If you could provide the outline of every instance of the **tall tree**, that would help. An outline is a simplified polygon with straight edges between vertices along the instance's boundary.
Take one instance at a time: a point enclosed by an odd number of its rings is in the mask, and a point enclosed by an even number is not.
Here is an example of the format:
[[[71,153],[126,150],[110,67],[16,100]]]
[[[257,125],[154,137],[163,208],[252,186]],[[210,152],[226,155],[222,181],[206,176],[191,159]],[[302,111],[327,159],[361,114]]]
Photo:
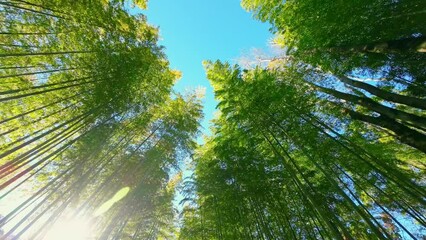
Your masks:
[[[340,104],[347,103],[342,109],[348,116],[385,130],[390,130],[397,139],[424,152],[426,151],[424,144],[426,138],[424,130],[426,59],[424,52],[426,30],[422,21],[425,16],[425,4],[421,1],[377,1],[373,3],[365,1],[339,2],[333,1],[324,1],[320,3],[313,1],[263,1],[243,0],[241,6],[253,12],[256,18],[272,23],[274,30],[277,34],[277,43],[287,48],[288,58],[306,72],[304,78],[312,78],[306,82],[323,80],[324,85],[311,85],[321,92],[325,93]]]
[[[192,92],[184,96],[172,93],[172,85],[180,76],[179,72],[171,69],[161,46],[157,44],[157,29],[147,24],[145,16],[128,14],[124,1],[94,1],[79,3],[72,1],[30,1],[13,0],[0,3],[0,49],[0,186],[0,201],[11,201],[16,193],[32,188],[29,194],[18,202],[0,221],[1,228],[6,229],[2,238],[26,236],[31,239],[41,239],[60,218],[91,218],[93,236],[103,239],[127,239],[155,238],[174,234],[172,201],[177,180],[170,179],[178,170],[181,160],[192,151],[199,121],[202,116],[200,100]],[[137,6],[146,7],[146,1],[133,1]]]
[[[185,206],[181,239],[366,239],[375,238],[384,239],[408,236],[415,239],[421,236],[425,222],[423,217],[424,193],[422,186],[424,154],[417,152],[411,158],[402,158],[400,154],[413,152],[409,148],[392,141],[371,140],[381,135],[363,126],[355,126],[351,122],[332,115],[320,97],[298,78],[280,70],[266,70],[262,69],[244,70],[218,62],[207,64],[207,76],[213,84],[221,116],[214,121],[213,135],[196,155],[195,178],[188,183],[187,200],[194,202]],[[404,220],[420,224],[419,230],[411,229]]]

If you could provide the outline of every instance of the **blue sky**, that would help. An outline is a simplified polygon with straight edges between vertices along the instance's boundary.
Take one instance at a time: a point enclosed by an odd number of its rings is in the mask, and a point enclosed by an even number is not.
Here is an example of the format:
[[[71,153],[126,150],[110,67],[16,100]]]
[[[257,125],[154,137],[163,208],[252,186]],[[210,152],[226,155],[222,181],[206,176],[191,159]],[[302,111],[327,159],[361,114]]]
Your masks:
[[[204,100],[204,110],[205,118],[201,126],[206,130],[215,110],[216,105],[212,89],[206,77],[202,64],[202,60],[220,60],[235,63],[238,58],[248,52],[253,48],[268,48],[268,42],[272,36],[269,32],[269,25],[253,19],[250,13],[241,8],[239,0],[215,0],[211,1],[195,0],[150,0],[148,6],[148,10],[142,12],[148,17],[149,24],[160,27],[160,44],[166,47],[165,51],[173,68],[182,71],[183,77],[175,86],[176,90],[182,92],[187,88],[206,87],[206,96]]]

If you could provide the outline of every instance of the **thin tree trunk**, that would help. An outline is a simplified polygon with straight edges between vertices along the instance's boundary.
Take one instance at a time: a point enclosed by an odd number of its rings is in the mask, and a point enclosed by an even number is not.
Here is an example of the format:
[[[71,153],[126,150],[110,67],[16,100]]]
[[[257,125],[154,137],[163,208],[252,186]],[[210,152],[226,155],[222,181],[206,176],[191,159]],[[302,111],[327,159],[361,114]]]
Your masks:
[[[415,148],[425,153],[426,153],[426,136],[414,130],[403,125],[390,118],[384,116],[374,117],[366,115],[348,109],[344,110],[354,119],[373,124],[390,130],[396,133],[396,137],[402,142]]]
[[[339,137],[337,138],[331,135],[320,127],[313,124],[310,120],[303,117],[301,118],[321,131],[325,136],[327,136],[346,150],[365,163],[375,171],[382,175],[387,177],[387,180],[389,180],[404,190],[406,194],[410,195],[422,204],[426,204],[426,201],[423,200],[423,197],[426,193],[420,189],[408,178],[400,173],[397,169],[389,168],[387,164],[383,160],[372,155],[360,147],[350,140],[346,138],[332,128],[323,123],[310,113],[310,118],[337,136]],[[366,154],[365,158],[362,154]],[[343,139],[344,141],[340,140]]]
[[[5,78],[9,78],[23,76],[34,75],[41,74],[52,73],[66,71],[73,70],[77,70],[77,68],[66,68],[62,69],[59,69],[43,71],[36,72],[22,73],[14,74],[10,75],[6,75],[0,76],[0,79]]]
[[[1,159],[22,148],[33,142],[34,142],[51,133],[61,128],[67,124],[72,122],[81,120],[87,117],[93,113],[97,108],[95,108],[85,113],[68,120],[63,123],[44,133],[39,136],[35,137],[29,141],[21,144],[18,146],[14,148],[0,154],[0,159]]]
[[[353,80],[345,76],[340,76],[338,79],[343,82],[347,84],[367,91],[368,92],[381,98],[395,103],[399,103],[407,105],[415,108],[424,109],[426,110],[426,99],[423,99],[397,94],[383,90],[379,88],[363,82]]]
[[[75,134],[84,127],[84,123],[74,128],[69,132],[57,139],[49,139],[47,143],[49,144],[47,144],[43,143],[43,146],[38,145],[37,150],[38,154],[33,156],[34,155],[27,155],[23,157],[20,156],[10,161],[6,168],[2,168],[0,172],[1,175],[0,178],[4,178],[9,175],[21,168],[30,163],[39,157],[42,156],[52,150],[59,145],[64,142],[70,137]],[[41,160],[39,160],[36,164],[41,161],[45,161],[49,159],[46,157]],[[76,137],[80,139],[80,136]],[[69,143],[65,144],[69,146]],[[31,158],[32,156],[32,159],[28,159]],[[1,186],[0,189],[2,189]],[[47,155],[50,156],[52,155]],[[20,164],[19,166],[17,165]]]
[[[14,57],[33,56],[43,56],[56,55],[75,54],[94,53],[94,51],[64,51],[60,52],[42,52],[24,53],[4,53],[0,54],[0,58],[5,57]]]
[[[0,174],[2,174],[0,178],[3,178],[8,175],[20,168],[31,162],[39,157],[52,150],[57,146],[59,146],[62,142],[66,141],[69,137],[75,134],[85,126],[85,122],[77,126],[78,122],[72,125],[77,125],[76,127],[72,128],[71,127],[64,130],[54,136],[41,144],[38,145],[26,152],[20,155],[9,161],[5,164],[1,166]],[[31,154],[37,150],[37,155]],[[77,137],[78,139],[81,135]],[[43,152],[41,151],[46,150]],[[24,162],[23,164],[20,163]]]
[[[53,83],[45,84],[38,86],[29,87],[29,88],[14,89],[1,92],[0,91],[0,95],[4,95],[16,93],[25,91],[37,89],[48,88],[54,86],[66,84],[76,82],[78,82],[82,80],[85,80],[93,78],[95,76],[88,76],[90,77],[85,77],[66,81]],[[83,82],[86,83],[90,83],[94,81],[86,81],[88,82]]]
[[[69,179],[71,175],[69,173],[64,179],[51,189],[50,193],[41,201],[30,211],[3,236],[7,238],[9,236],[21,225],[34,213],[54,194],[55,194],[58,189]],[[10,221],[11,220],[13,215],[32,200],[33,199],[38,195],[34,194],[32,197],[27,200],[22,204],[16,208],[10,213],[0,221],[1,222],[0,226],[2,226],[7,222],[2,220],[4,219],[8,221]],[[71,168],[66,171],[62,173],[53,180],[47,185],[44,188],[40,189],[38,193],[42,190],[41,193],[49,187],[56,181],[64,176]],[[40,214],[38,218],[32,220],[31,226],[35,221],[37,221],[41,214]]]
[[[34,7],[38,7],[52,12],[56,12],[62,14],[70,16],[69,13],[63,12],[64,11],[59,11],[55,9],[49,8],[42,5],[32,3],[27,1],[19,0],[10,0],[13,2],[17,2],[21,4],[24,4],[29,5]]]
[[[19,187],[23,184],[27,182],[27,181],[31,179],[35,176],[49,164],[52,162],[50,161],[48,161],[37,170],[31,173],[27,178],[23,179],[20,183],[16,185],[0,196],[0,200],[7,196],[11,193],[13,192]],[[58,156],[56,156],[51,159],[54,159]]]
[[[64,151],[79,139],[80,139],[82,135],[80,135],[80,136],[74,139],[65,145],[56,150],[55,151],[44,158],[40,160],[26,169],[14,176],[10,179],[0,185],[0,190],[4,189],[5,188],[16,181],[23,176],[31,171],[37,167],[41,164],[45,162],[50,158]],[[66,139],[62,140],[65,141]],[[24,164],[25,165],[20,165],[22,166],[26,165]],[[3,175],[2,178],[4,177]]]
[[[382,227],[365,207],[362,203],[359,202],[358,198],[354,195],[351,196],[358,202],[358,205],[354,203],[350,197],[339,187],[336,181],[329,177],[333,174],[326,171],[313,157],[304,146],[304,144],[297,142],[292,138],[289,137],[285,131],[281,131],[286,135],[287,138],[291,139],[300,147],[302,151],[308,159],[311,162],[322,172],[327,180],[335,189],[346,201],[345,202],[350,204],[350,206],[347,206],[348,210],[355,210],[364,220],[371,228],[372,231],[375,232],[376,236],[381,239],[385,239],[381,231],[377,227],[377,225],[381,228]],[[275,140],[280,147],[284,150],[279,141],[274,137]],[[352,194],[351,189],[347,188],[350,193]],[[371,219],[377,224],[375,225],[371,220]],[[336,177],[343,183],[338,176]],[[362,206],[361,210],[358,206]],[[270,132],[273,137],[273,134],[270,130]],[[387,237],[391,237],[388,234]],[[349,208],[352,207],[352,209]]]
[[[0,5],[6,6],[19,9],[22,10],[39,14],[56,18],[65,19],[64,17],[52,14],[39,11],[24,7],[15,5],[7,2],[0,2]]]
[[[34,124],[44,120],[61,112],[69,108],[76,106],[77,103],[73,103],[61,109],[44,116],[41,117],[33,121],[32,121],[25,125],[21,125],[5,132],[0,134],[0,137],[6,135],[7,135],[18,130],[22,127]],[[1,149],[11,146],[11,145],[24,140],[31,137],[31,135],[27,135],[13,142],[2,146]],[[37,130],[37,131],[33,133],[37,133],[41,130]]]
[[[81,92],[66,98],[64,98],[54,102],[29,111],[24,113],[19,114],[0,121],[0,124],[3,124],[7,122],[15,119],[18,118],[22,117],[29,114],[43,109],[47,107],[49,107],[67,100],[71,99],[80,95],[88,91],[83,91],[85,92]]]
[[[86,82],[78,83],[65,86],[39,91],[23,94],[9,97],[1,98],[0,101],[1,102],[7,101],[14,100],[30,96],[32,96],[49,92],[65,89],[75,87],[81,86],[86,84],[98,82],[103,81],[101,80],[92,80]]]
[[[16,65],[10,66],[4,66],[0,67],[1,70],[18,69],[22,69],[37,68],[47,68],[48,65],[40,64],[39,65],[35,65],[19,66],[14,66]],[[4,44],[0,44],[1,47]]]
[[[72,33],[70,32],[0,32],[0,35],[7,35],[5,36],[14,35],[29,35],[33,36],[50,35],[54,35],[63,34]],[[14,38],[16,37],[14,36],[13,36]]]
[[[334,214],[328,215],[327,210],[323,209],[321,205],[317,205],[314,197],[311,193],[304,188],[302,183],[296,174],[292,166],[286,162],[284,158],[279,152],[271,141],[267,136],[263,134],[265,139],[269,144],[274,152],[282,161],[287,170],[290,172],[293,177],[292,178],[296,185],[304,196],[306,196],[313,210],[318,212],[319,216],[321,217],[322,221],[326,223],[336,239],[344,239],[339,229],[344,230],[342,224],[339,220],[335,218]],[[292,163],[305,181],[310,187],[312,191],[314,191],[309,182],[299,170],[293,161]],[[343,234],[348,238],[353,240],[351,236],[347,234]],[[291,157],[288,159],[292,159]],[[336,227],[339,226],[339,228]]]
[[[310,83],[313,86],[319,90],[340,99],[348,101],[354,104],[357,104],[365,107],[372,111],[379,113],[386,116],[391,119],[397,119],[409,122],[416,126],[426,128],[426,118],[422,117],[395,109],[382,105],[368,98],[361,97],[337,91],[336,90],[323,87]]]
[[[356,180],[355,180],[339,166],[336,164],[334,164],[342,173],[354,183],[354,185],[361,189],[370,199],[372,199],[375,204],[393,219],[409,236],[415,240],[417,239],[412,235],[412,233],[405,228],[403,224],[402,224],[391,214],[378,202],[377,202],[375,198],[369,194],[367,190],[366,190],[359,184],[358,184]],[[351,194],[353,194],[352,192]]]

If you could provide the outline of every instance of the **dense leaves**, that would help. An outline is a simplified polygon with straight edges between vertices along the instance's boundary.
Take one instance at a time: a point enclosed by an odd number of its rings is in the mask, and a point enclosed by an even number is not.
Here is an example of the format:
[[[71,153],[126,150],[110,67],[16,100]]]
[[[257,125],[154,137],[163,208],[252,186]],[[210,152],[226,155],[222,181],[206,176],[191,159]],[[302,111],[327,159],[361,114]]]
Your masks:
[[[127,7],[147,8],[147,1],[99,0],[77,2],[68,0],[10,0],[0,2],[0,200],[8,209],[0,214],[1,239],[61,239],[54,232],[63,222],[77,220],[87,226],[86,238],[106,239],[421,239],[426,235],[425,201],[426,103],[425,8],[425,1],[319,1],[243,0],[241,5],[263,21],[269,21],[277,35],[275,42],[286,49],[286,54],[273,58],[268,66],[245,69],[220,62],[205,62],[207,76],[213,86],[218,103],[219,115],[213,122],[212,133],[194,154],[196,136],[202,115],[201,102],[196,93],[174,93],[171,88],[181,74],[172,68],[158,43],[158,30],[148,24],[143,14],[129,14]],[[181,225],[176,223],[176,205],[172,202],[177,188],[184,196]],[[179,168],[187,157],[193,158],[193,176],[181,180],[188,172],[182,173]]]
[[[300,72],[304,70],[305,80],[318,90],[330,96],[331,102],[344,106],[343,111],[353,119],[362,121],[380,128],[392,131],[397,139],[426,153],[425,142],[426,136],[424,132],[425,88],[426,70],[425,38],[426,30],[422,20],[425,16],[425,3],[421,1],[377,1],[373,3],[366,1],[355,1],[347,2],[325,1],[318,3],[314,1],[256,1],[248,0],[242,2],[243,7],[254,12],[255,16],[264,21],[270,21],[277,32],[277,42],[285,46],[288,50],[286,62],[291,61]]]
[[[215,90],[221,115],[214,123],[213,135],[196,155],[195,177],[187,183],[187,203],[184,215],[184,225],[181,235],[182,239],[344,239],[398,238],[409,236],[416,238],[422,236],[421,226],[425,224],[424,213],[424,189],[422,185],[424,174],[424,155],[392,141],[384,143],[376,133],[363,126],[356,126],[348,119],[342,119],[340,115],[335,116],[324,106],[314,90],[294,74],[280,70],[269,70],[257,69],[246,71],[219,62],[207,64],[207,73]],[[408,153],[413,154],[407,158],[400,156]]]
[[[426,63],[425,46],[425,1],[275,1],[243,0],[241,4],[257,18],[271,23],[277,36],[275,42],[286,49],[286,55],[272,58],[268,67],[244,70],[219,62],[206,64],[207,75],[214,88],[220,114],[214,121],[213,134],[195,156],[195,175],[186,181],[184,192],[186,196],[181,239],[419,239],[425,236],[424,182],[425,170],[425,75]]]
[[[103,239],[152,239],[173,237],[176,231],[173,223],[175,212],[172,202],[176,186],[179,181],[179,165],[195,146],[193,142],[198,128],[198,122],[202,116],[200,101],[193,92],[183,95],[172,93],[172,85],[180,76],[179,72],[171,69],[161,47],[157,45],[157,29],[147,25],[144,15],[131,15],[125,10],[124,1],[91,1],[79,3],[72,1],[14,1],[0,2],[1,33],[0,38],[0,151],[0,201],[9,206],[8,212],[2,212],[0,223],[5,238],[18,238],[39,239],[52,234],[51,230],[65,219],[77,219],[82,222],[87,221],[89,237]],[[134,1],[137,6],[146,7],[146,1]]]

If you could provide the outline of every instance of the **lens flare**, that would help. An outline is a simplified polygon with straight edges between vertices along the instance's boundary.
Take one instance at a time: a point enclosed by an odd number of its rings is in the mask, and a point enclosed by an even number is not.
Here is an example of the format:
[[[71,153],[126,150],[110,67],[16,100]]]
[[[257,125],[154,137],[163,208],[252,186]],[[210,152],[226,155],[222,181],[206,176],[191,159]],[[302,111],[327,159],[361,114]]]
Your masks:
[[[129,187],[125,187],[121,189],[114,195],[114,196],[99,207],[96,211],[94,215],[97,216],[99,216],[108,211],[114,204],[122,199],[129,193],[130,189]]]

